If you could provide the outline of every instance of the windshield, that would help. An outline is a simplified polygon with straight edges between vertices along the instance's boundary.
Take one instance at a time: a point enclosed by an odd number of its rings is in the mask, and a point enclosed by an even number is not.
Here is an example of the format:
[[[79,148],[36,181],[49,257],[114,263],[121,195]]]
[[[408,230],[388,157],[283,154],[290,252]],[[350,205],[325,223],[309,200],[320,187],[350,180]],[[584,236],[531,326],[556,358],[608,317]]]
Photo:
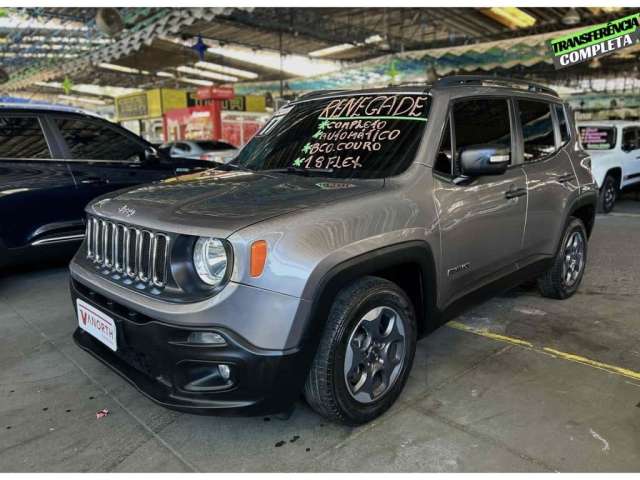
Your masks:
[[[279,171],[343,178],[381,178],[396,175],[407,169],[414,159],[426,125],[431,98],[425,94],[397,94],[377,95],[355,94],[351,96],[332,97],[327,99],[305,101],[281,108],[240,152],[231,164],[238,167],[258,171]]]
[[[611,127],[587,126],[579,127],[581,145],[588,150],[610,150],[615,147],[616,139],[616,133],[615,128]]]

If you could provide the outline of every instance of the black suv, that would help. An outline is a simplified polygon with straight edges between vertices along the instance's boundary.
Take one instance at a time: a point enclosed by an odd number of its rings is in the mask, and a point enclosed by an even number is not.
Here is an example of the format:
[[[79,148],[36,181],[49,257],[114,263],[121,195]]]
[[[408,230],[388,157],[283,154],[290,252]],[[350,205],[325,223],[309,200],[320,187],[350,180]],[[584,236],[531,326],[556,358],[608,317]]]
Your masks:
[[[47,256],[70,256],[77,248],[84,235],[84,208],[90,200],[107,192],[211,167],[210,162],[187,159],[170,159],[156,150],[152,145],[124,128],[81,110],[55,106],[19,105],[0,105],[0,267]]]

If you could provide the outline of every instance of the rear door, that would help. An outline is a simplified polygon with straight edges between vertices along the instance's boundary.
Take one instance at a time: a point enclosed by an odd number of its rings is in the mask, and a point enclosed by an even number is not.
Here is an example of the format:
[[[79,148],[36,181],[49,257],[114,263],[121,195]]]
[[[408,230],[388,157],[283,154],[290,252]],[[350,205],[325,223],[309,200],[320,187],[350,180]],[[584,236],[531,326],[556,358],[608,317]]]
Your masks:
[[[527,181],[528,205],[524,242],[524,255],[533,261],[539,257],[554,254],[557,241],[564,227],[565,213],[569,202],[578,189],[577,180],[567,151],[570,133],[566,120],[566,115],[563,105],[536,99],[518,98],[515,102],[515,109],[517,113],[520,143],[519,150]]]
[[[640,181],[640,128],[636,126],[631,126],[622,128],[622,139],[621,143],[622,153],[622,167],[623,173],[622,186],[629,185]]]
[[[515,138],[510,101],[504,97],[483,97],[472,99],[466,98],[454,101],[450,112],[449,124],[452,128],[442,141],[434,167],[434,193],[440,228],[443,268],[441,274],[442,295],[440,301],[446,304],[499,277],[515,270],[515,263],[520,255],[526,209],[526,183],[522,168],[513,161]],[[459,162],[460,154],[465,148],[489,144],[499,144],[510,148],[512,163],[504,174],[488,175],[467,179],[460,176]]]
[[[83,229],[82,221],[75,213],[73,202],[75,187],[69,167],[58,151],[54,142],[50,135],[44,135],[47,131],[45,116],[37,112],[25,113],[0,113],[0,240],[7,248],[16,248],[33,244],[38,245],[63,241],[74,235],[81,236]]]

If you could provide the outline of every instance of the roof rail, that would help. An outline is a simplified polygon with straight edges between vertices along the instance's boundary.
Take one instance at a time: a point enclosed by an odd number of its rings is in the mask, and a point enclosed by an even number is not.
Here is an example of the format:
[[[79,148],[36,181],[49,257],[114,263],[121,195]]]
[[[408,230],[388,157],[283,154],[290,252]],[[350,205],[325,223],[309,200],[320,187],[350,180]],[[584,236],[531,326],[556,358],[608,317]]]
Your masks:
[[[416,81],[410,81],[406,82],[402,82],[397,84],[389,84],[388,87],[412,87],[417,86],[425,88],[427,88],[431,86],[431,84],[425,81],[424,82]]]
[[[434,83],[434,87],[449,86],[483,85],[488,86],[493,86],[524,89],[531,92],[544,93],[559,97],[556,91],[544,85],[524,79],[510,78],[503,78],[490,76],[476,75],[454,75],[441,78]]]
[[[293,101],[305,99],[306,100],[318,96],[325,96],[323,95],[338,93],[346,91],[348,91],[344,89],[330,89],[326,90],[317,90],[305,93],[300,96]]]

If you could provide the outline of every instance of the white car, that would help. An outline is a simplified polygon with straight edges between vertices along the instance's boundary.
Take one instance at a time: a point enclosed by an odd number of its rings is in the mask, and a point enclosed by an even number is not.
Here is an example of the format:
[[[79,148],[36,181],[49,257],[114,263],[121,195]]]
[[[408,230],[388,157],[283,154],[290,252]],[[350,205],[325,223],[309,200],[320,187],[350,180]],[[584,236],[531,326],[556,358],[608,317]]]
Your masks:
[[[169,150],[169,155],[173,158],[204,160],[225,164],[230,162],[238,152],[237,148],[227,142],[214,140],[183,140],[175,142],[164,144],[159,148],[162,150]]]
[[[604,213],[611,212],[620,191],[629,186],[640,182],[640,122],[611,120],[609,121],[599,121],[579,122],[578,127],[581,145],[591,156],[591,165],[592,173],[600,189],[599,209]]]

